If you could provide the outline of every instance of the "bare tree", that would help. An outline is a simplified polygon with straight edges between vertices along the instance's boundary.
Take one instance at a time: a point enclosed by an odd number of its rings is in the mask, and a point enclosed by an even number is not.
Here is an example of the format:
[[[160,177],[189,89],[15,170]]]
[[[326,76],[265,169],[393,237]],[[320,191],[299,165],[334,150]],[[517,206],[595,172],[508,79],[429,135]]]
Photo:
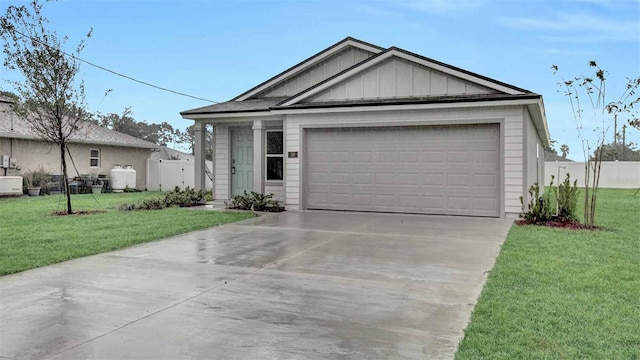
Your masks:
[[[8,81],[24,101],[15,104],[15,112],[24,119],[38,139],[44,142],[57,145],[60,151],[60,157],[63,173],[63,185],[67,194],[66,209],[68,214],[72,214],[66,159],[67,145],[70,139],[84,128],[83,123],[89,116],[85,104],[84,83],[76,79],[81,65],[77,57],[85,46],[85,42],[91,35],[91,31],[75,46],[75,53],[69,54],[64,50],[68,37],[59,38],[56,32],[47,29],[48,20],[41,13],[43,5],[36,0],[32,0],[28,6],[9,6],[0,20],[0,34],[4,42],[3,49],[5,56],[4,67],[22,74],[22,81]]]
[[[610,101],[606,90],[607,72],[598,66],[595,61],[589,61],[588,65],[594,73],[591,75],[581,75],[568,80],[563,78],[558,84],[564,93],[569,99],[577,126],[577,132],[582,144],[585,161],[584,222],[589,227],[595,227],[596,207],[601,165],[606,137],[610,124],[617,124],[618,120],[626,119],[629,124],[638,124],[638,111],[633,106],[640,103],[640,97],[636,97],[636,92],[640,86],[640,78],[629,78],[625,89],[617,100]],[[590,129],[596,136],[595,144],[591,143],[583,133]],[[592,129],[584,128],[590,119],[595,119],[595,125]],[[554,75],[558,73],[559,69],[557,65],[553,65]],[[585,113],[585,109],[590,109],[589,113]]]

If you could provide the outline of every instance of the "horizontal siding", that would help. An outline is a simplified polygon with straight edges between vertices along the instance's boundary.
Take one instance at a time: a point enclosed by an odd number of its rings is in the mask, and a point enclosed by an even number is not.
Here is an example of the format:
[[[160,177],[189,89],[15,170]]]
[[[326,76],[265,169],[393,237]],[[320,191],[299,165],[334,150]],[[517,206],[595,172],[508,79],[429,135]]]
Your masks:
[[[509,116],[505,118],[504,129],[504,165],[503,163],[505,188],[504,199],[504,210],[507,218],[511,218],[518,215],[521,211],[520,196],[523,196],[524,166],[523,168],[524,145],[523,132],[522,107],[514,108],[520,113],[513,113]]]
[[[274,198],[283,202],[284,202],[285,195],[284,190],[284,185],[268,184],[266,184],[264,190],[265,188],[264,193],[267,194],[274,194]]]
[[[214,198],[217,200],[229,200],[229,156],[230,158],[229,149],[229,133],[227,125],[216,125],[214,129],[215,143],[215,194]]]

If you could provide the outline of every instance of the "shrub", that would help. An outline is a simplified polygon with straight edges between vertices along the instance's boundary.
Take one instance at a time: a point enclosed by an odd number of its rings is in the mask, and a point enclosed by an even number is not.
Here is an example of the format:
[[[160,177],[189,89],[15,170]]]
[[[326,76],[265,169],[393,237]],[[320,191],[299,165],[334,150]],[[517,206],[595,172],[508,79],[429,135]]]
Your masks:
[[[577,220],[576,215],[578,193],[579,193],[576,179],[571,186],[570,175],[568,172],[563,182],[559,184],[556,197],[557,199],[557,215],[560,220]]]
[[[124,204],[119,207],[120,210],[158,210],[170,207],[191,207],[199,205],[202,203],[205,197],[205,192],[201,190],[197,191],[188,187],[184,191],[176,186],[174,190],[165,194],[164,198],[152,198],[144,200],[138,204]]]
[[[165,202],[164,199],[158,198],[149,198],[151,199],[146,199],[141,202],[138,206],[138,209],[143,210],[159,210],[163,209],[167,207]]]
[[[181,207],[190,207],[200,205],[204,201],[205,197],[205,192],[202,190],[195,191],[197,190],[191,188],[187,186],[183,192],[180,188],[176,186],[173,191],[169,192],[165,194],[165,205],[168,207],[174,206]]]
[[[243,195],[237,195],[233,196],[229,203],[225,203],[228,209],[248,210],[255,211],[280,212],[284,210],[279,200],[273,199],[274,194],[262,194],[251,191],[253,192],[248,193],[245,191]]]
[[[41,164],[39,167],[33,170],[30,170],[22,174],[23,180],[23,188],[25,191],[27,187],[37,187],[46,188],[49,184],[53,183],[53,177],[46,171]]]
[[[553,213],[550,198],[548,193],[540,195],[540,185],[536,182],[529,188],[529,199],[528,208],[525,212],[525,206],[523,197],[521,195],[520,200],[522,207],[522,212],[519,216],[530,223],[539,224],[551,220]]]

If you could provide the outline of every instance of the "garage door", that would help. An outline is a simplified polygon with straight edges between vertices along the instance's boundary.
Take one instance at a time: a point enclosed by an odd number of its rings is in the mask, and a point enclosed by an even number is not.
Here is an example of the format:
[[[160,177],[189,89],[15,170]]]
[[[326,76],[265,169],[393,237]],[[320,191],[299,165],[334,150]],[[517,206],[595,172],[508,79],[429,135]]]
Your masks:
[[[305,205],[309,209],[320,209],[411,213],[465,215],[498,217],[499,212],[499,127],[496,123],[486,125],[350,128],[306,129]]]

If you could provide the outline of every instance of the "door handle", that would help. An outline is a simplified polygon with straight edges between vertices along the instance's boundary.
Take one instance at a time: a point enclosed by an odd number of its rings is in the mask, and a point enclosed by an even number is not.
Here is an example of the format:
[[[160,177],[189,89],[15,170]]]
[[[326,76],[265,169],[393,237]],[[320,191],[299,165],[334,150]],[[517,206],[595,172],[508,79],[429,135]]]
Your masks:
[[[231,169],[231,174],[235,174],[236,171],[235,166],[232,166]]]

